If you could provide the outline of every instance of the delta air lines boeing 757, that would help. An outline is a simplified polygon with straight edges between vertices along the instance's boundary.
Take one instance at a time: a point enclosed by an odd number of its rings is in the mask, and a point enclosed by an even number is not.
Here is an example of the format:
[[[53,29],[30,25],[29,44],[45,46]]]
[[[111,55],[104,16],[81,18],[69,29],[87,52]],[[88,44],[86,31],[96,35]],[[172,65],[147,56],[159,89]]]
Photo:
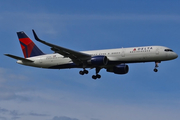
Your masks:
[[[117,74],[124,74],[128,73],[129,69],[128,63],[152,62],[156,62],[155,63],[154,73],[158,71],[157,67],[160,62],[174,59],[178,57],[178,55],[174,52],[170,48],[162,46],[155,46],[133,47],[129,48],[109,49],[102,50],[82,51],[80,52],[69,49],[56,45],[47,42],[40,39],[37,35],[34,30],[32,30],[35,38],[37,41],[49,46],[54,53],[52,54],[46,54],[42,52],[26,34],[22,31],[17,33],[20,43],[24,56],[24,58],[9,54],[5,54],[5,55],[15,59],[17,60],[17,63],[28,66],[43,68],[54,69],[78,68],[82,68],[82,70],[78,72],[81,75],[88,74],[88,70],[85,69],[89,68],[91,69],[95,68],[95,75],[92,76],[93,79],[101,78],[101,75],[99,73],[102,68],[106,69],[107,72],[111,72]]]

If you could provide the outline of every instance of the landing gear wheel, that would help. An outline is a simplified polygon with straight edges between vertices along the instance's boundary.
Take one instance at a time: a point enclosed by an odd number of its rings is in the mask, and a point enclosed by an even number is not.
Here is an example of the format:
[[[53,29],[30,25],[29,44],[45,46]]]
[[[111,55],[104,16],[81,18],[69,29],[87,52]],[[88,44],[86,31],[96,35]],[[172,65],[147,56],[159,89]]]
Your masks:
[[[87,70],[82,71],[86,74],[90,73],[87,71],[89,70]]]
[[[158,72],[158,68],[157,70],[155,67],[154,72]]]
[[[99,80],[101,77],[101,75],[97,74],[96,76]]]
[[[93,75],[92,78],[94,79],[98,79],[96,78],[100,79],[101,77],[101,75],[97,74],[98,75]]]
[[[80,75],[84,75],[84,72],[82,71],[79,72]]]
[[[88,70],[82,70],[84,71],[79,71],[80,76],[81,75],[88,74],[89,73]]]
[[[95,81],[97,79],[96,75],[93,75],[92,77]]]

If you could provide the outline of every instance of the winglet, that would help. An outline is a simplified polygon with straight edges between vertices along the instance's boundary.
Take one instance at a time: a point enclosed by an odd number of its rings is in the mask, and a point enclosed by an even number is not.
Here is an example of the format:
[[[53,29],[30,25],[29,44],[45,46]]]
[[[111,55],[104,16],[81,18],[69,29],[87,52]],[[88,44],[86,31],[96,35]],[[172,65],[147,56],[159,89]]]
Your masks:
[[[40,39],[39,38],[33,29],[32,30],[33,34],[35,39],[39,41]]]
[[[51,51],[52,50],[55,51],[52,49],[55,49],[56,45],[54,45],[45,41],[44,41],[40,39],[39,38],[33,29],[32,29],[34,37],[36,40],[48,46],[52,47]]]
[[[47,42],[44,41],[40,39],[39,38],[33,29],[32,30],[33,34],[35,39],[38,41],[47,45]]]

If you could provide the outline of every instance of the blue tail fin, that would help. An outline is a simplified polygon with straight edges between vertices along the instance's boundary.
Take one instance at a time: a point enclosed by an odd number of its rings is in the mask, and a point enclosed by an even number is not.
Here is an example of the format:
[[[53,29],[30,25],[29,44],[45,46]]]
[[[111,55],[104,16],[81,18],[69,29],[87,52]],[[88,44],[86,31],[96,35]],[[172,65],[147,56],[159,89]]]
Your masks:
[[[34,43],[22,30],[21,32],[17,32],[18,37],[20,42],[21,47],[25,58],[31,57],[35,56],[44,55],[44,54]]]

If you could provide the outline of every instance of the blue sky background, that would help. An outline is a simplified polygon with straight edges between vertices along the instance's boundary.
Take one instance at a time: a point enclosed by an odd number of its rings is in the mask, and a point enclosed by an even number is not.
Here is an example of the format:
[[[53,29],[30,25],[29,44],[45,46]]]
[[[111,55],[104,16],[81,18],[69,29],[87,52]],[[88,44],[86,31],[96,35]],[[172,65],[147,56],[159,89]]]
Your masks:
[[[99,80],[92,80],[91,77],[95,72],[93,68],[88,75],[80,76],[79,69],[57,70],[51,70],[29,67],[16,64],[16,61],[3,55],[5,53],[9,53],[20,56],[23,56],[16,33],[19,31],[24,31],[34,41],[33,35],[31,30],[35,29],[40,38],[49,42],[78,51],[89,50],[140,46],[153,45],[160,45],[169,47],[180,55],[179,47],[180,41],[180,0],[134,0],[101,0],[97,1],[81,0],[69,0],[65,1],[45,0],[41,1],[29,0],[18,0],[14,1],[6,0],[0,0],[0,36],[1,40],[0,49],[1,56],[0,71],[0,120],[93,120],[153,120],[179,120],[180,116],[180,103],[179,58],[175,60],[163,62],[160,65],[158,73],[153,73],[154,63],[147,63],[129,64],[130,70],[128,74],[124,75],[117,75],[101,70],[100,73],[103,77]],[[52,53],[49,47],[35,41],[37,46],[46,53]]]

